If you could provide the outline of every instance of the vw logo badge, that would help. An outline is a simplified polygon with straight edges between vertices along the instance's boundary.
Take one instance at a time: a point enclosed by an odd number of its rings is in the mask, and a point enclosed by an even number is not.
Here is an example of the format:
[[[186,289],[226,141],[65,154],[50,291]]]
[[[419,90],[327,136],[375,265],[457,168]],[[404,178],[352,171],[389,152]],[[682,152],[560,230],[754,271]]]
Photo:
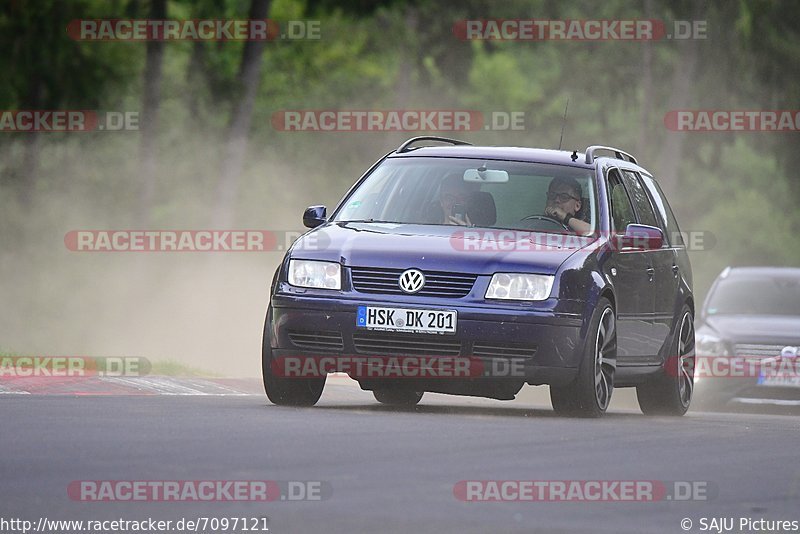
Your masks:
[[[401,274],[399,280],[399,286],[402,291],[410,294],[418,292],[423,288],[425,281],[424,275],[420,270],[414,269],[408,269]]]
[[[794,358],[798,356],[799,351],[798,347],[792,346],[787,346],[782,349],[781,354],[782,358]]]

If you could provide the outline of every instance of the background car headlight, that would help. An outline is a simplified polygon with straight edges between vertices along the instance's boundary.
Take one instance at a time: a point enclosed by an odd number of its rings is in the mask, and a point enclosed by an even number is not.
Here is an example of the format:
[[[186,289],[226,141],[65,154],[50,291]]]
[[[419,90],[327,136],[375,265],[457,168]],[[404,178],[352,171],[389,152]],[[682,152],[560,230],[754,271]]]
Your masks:
[[[529,274],[497,273],[493,275],[485,295],[485,299],[529,300],[533,301],[544,300],[549,297],[554,281],[554,276]]]
[[[730,356],[726,345],[722,340],[715,336],[707,334],[702,335],[698,335],[695,343],[696,355],[702,357],[711,357]]]
[[[289,267],[288,280],[289,284],[299,287],[340,290],[341,288],[341,273],[340,264],[332,262],[303,260],[290,260]]]

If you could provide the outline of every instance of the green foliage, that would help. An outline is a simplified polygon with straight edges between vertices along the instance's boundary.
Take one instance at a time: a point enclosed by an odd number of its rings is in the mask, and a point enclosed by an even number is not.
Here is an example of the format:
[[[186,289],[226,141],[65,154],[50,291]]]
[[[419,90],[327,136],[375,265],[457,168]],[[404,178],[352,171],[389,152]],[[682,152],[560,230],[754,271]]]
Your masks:
[[[700,14],[694,3],[652,0],[653,13],[645,14],[640,3],[578,1],[440,2],[273,0],[269,17],[281,22],[296,19],[320,20],[321,40],[267,42],[247,158],[244,165],[238,223],[264,225],[285,214],[295,225],[300,209],[318,200],[334,203],[342,192],[372,161],[411,133],[304,133],[275,131],[270,121],[275,111],[301,109],[453,108],[526,112],[526,129],[521,132],[471,132],[463,135],[473,142],[555,147],[560,135],[564,105],[570,102],[563,146],[580,149],[597,142],[639,150],[639,159],[659,176],[678,165],[678,183],[667,185],[683,228],[712,231],[719,241],[712,251],[694,253],[699,286],[729,263],[798,263],[800,217],[794,208],[800,194],[791,159],[796,151],[796,134],[684,134],[681,161],[660,161],[665,143],[677,134],[664,129],[663,118],[679,95],[694,108],[792,109],[800,99],[800,35],[797,28],[800,4],[762,0],[747,2],[710,1]],[[7,2],[0,6],[0,109],[19,109],[32,105],[32,95],[41,95],[40,107],[134,110],[140,107],[145,44],[141,43],[75,42],[65,34],[66,23],[77,18],[144,17],[149,6],[146,1],[39,0]],[[154,223],[193,226],[205,225],[213,198],[243,43],[171,43],[165,43],[159,140],[158,192],[151,210]],[[41,169],[34,188],[39,196],[57,195],[94,200],[87,216],[124,225],[134,219],[139,191],[136,132],[48,135],[41,137]],[[629,19],[648,17],[669,20],[706,17],[711,38],[695,42],[462,42],[453,35],[454,22],[471,18]],[[0,141],[0,194],[4,194],[1,222],[22,230],[24,209],[12,203],[7,185],[23,163],[25,135],[4,133]],[[170,0],[169,18],[246,18],[249,0]],[[697,54],[690,94],[675,95],[673,79],[684,71],[692,48]],[[651,84],[648,92],[643,67],[647,53],[651,54]],[[44,217],[76,217],[65,209],[50,212]]]

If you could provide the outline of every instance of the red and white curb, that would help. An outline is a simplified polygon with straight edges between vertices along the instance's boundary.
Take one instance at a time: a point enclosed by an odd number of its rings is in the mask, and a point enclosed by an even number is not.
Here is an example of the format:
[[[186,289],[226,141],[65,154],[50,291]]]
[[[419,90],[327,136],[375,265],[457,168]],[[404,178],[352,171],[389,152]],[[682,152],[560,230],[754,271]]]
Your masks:
[[[135,396],[160,395],[183,396],[262,396],[264,391],[259,379],[238,379],[186,378],[157,376],[135,377],[45,377],[0,377],[0,395],[38,395]]]

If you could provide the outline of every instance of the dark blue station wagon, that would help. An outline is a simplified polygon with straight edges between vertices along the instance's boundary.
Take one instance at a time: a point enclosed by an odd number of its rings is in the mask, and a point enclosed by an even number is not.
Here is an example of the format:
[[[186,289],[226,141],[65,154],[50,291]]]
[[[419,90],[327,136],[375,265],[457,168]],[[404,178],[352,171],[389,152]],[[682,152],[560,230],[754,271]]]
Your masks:
[[[347,193],[329,216],[324,206],[311,206],[302,217],[309,230],[288,250],[273,279],[264,329],[262,363],[265,392],[277,405],[310,406],[319,400],[329,372],[346,372],[382,404],[416,405],[425,391],[512,400],[524,385],[549,385],[552,404],[557,413],[595,418],[606,411],[615,387],[636,387],[641,410],[647,414],[684,415],[691,401],[694,382],[694,303],[690,262],[675,217],[657,181],[631,155],[613,147],[589,146],[584,153],[512,147],[480,147],[456,140],[427,136],[410,139],[375,163]]]

